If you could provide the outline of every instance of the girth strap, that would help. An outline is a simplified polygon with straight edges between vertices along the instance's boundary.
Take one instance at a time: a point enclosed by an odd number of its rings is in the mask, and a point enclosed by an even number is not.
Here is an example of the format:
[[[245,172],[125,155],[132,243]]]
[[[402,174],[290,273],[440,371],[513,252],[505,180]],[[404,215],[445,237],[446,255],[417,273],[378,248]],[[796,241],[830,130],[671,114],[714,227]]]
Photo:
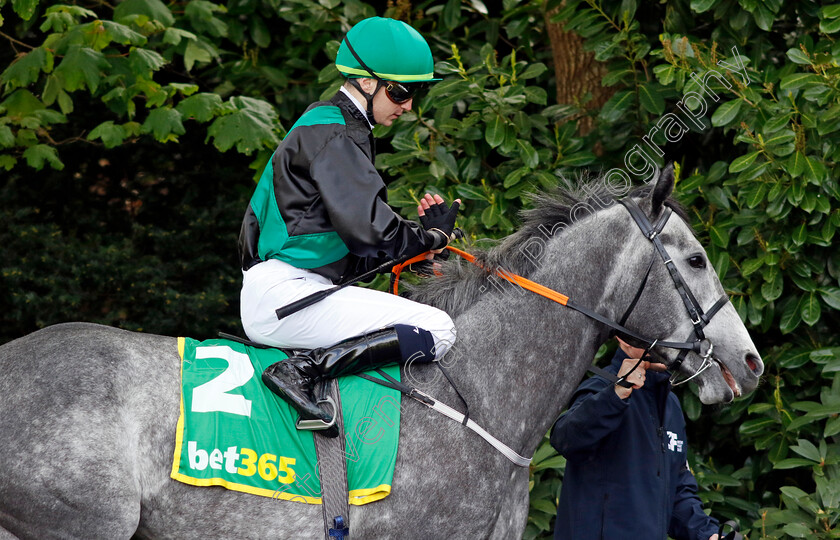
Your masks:
[[[336,379],[327,379],[321,384],[327,387],[327,395],[331,397],[337,406],[334,412],[335,425],[338,429],[338,437],[325,437],[315,432],[314,439],[321,485],[322,511],[325,540],[343,540],[349,538],[349,496],[345,455],[345,436],[338,383]]]

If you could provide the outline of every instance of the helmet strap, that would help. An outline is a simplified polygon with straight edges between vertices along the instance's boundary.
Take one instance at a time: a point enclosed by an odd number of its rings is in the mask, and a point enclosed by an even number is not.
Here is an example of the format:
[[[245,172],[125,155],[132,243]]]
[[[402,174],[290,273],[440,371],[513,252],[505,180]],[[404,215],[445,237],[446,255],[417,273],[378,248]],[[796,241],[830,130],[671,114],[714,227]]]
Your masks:
[[[366,114],[368,121],[371,125],[376,125],[377,123],[374,117],[373,108],[373,103],[376,93],[382,88],[384,83],[381,80],[377,79],[377,85],[373,93],[369,94],[363,90],[357,79],[348,79],[349,83],[362,94],[366,102]]]
[[[375,72],[368,67],[355,51],[346,35],[345,34],[344,43],[346,44],[349,51],[360,65],[371,77],[377,81],[377,85],[373,93],[369,94],[362,89],[361,86],[356,79],[349,79],[351,85],[362,93],[366,100],[367,104],[366,112],[370,125],[376,125],[377,123],[374,118],[373,109],[373,99],[378,92],[384,85],[384,81],[374,73]]]

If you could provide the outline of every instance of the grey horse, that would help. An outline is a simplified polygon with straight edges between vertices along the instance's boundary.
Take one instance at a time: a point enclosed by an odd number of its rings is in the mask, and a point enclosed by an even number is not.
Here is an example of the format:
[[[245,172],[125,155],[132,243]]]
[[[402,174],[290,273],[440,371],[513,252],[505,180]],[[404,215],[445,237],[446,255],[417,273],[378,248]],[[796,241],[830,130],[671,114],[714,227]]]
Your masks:
[[[90,324],[72,323],[50,327],[0,346],[0,538],[322,538],[321,507],[228,491],[220,487],[196,488],[169,479],[179,407],[179,362],[175,338],[135,333]],[[428,280],[411,291],[414,299],[443,307],[455,318],[459,340],[444,361],[469,405],[472,419],[523,456],[531,456],[610,333],[606,327],[578,313],[494,278],[485,270],[455,259],[444,264],[444,277]],[[382,501],[352,508],[350,518],[352,538],[480,538],[509,539],[522,536],[528,513],[528,469],[511,463],[473,432],[410,399],[404,399],[400,443],[392,493]],[[514,272],[563,293],[616,321],[635,296],[653,248],[623,207],[614,203],[608,184],[598,179],[586,184],[587,196],[542,196],[524,216],[523,228],[480,256],[484,264]],[[704,331],[715,344],[713,366],[695,379],[703,403],[727,402],[756,388],[764,366],[733,306],[727,302]],[[664,265],[656,263],[626,326],[646,336],[682,342],[691,334],[692,325]],[[709,306],[725,292],[686,221],[673,216],[660,237],[701,306]],[[458,406],[458,398],[434,367],[425,366],[404,371],[403,378],[449,405]],[[656,217],[670,201],[673,173],[667,168],[652,187],[634,197],[649,216]],[[703,360],[692,352],[679,369],[690,376]],[[661,351],[673,359],[675,350]]]

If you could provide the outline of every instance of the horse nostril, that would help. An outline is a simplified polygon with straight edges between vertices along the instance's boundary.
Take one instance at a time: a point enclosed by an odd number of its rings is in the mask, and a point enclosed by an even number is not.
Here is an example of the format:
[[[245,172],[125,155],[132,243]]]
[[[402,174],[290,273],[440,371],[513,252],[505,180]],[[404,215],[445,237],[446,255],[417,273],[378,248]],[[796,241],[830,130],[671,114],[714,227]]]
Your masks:
[[[745,360],[750,370],[757,376],[761,375],[763,371],[763,365],[759,357],[751,353],[748,353]]]

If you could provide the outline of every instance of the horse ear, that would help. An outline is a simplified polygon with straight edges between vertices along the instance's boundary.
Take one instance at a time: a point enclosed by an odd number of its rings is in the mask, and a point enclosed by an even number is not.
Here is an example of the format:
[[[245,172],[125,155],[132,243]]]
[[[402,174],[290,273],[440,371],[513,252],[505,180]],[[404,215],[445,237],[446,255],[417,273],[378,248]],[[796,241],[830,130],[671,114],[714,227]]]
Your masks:
[[[674,187],[674,171],[673,162],[669,162],[667,166],[662,170],[656,183],[651,192],[651,217],[659,215],[665,202],[672,192]]]

